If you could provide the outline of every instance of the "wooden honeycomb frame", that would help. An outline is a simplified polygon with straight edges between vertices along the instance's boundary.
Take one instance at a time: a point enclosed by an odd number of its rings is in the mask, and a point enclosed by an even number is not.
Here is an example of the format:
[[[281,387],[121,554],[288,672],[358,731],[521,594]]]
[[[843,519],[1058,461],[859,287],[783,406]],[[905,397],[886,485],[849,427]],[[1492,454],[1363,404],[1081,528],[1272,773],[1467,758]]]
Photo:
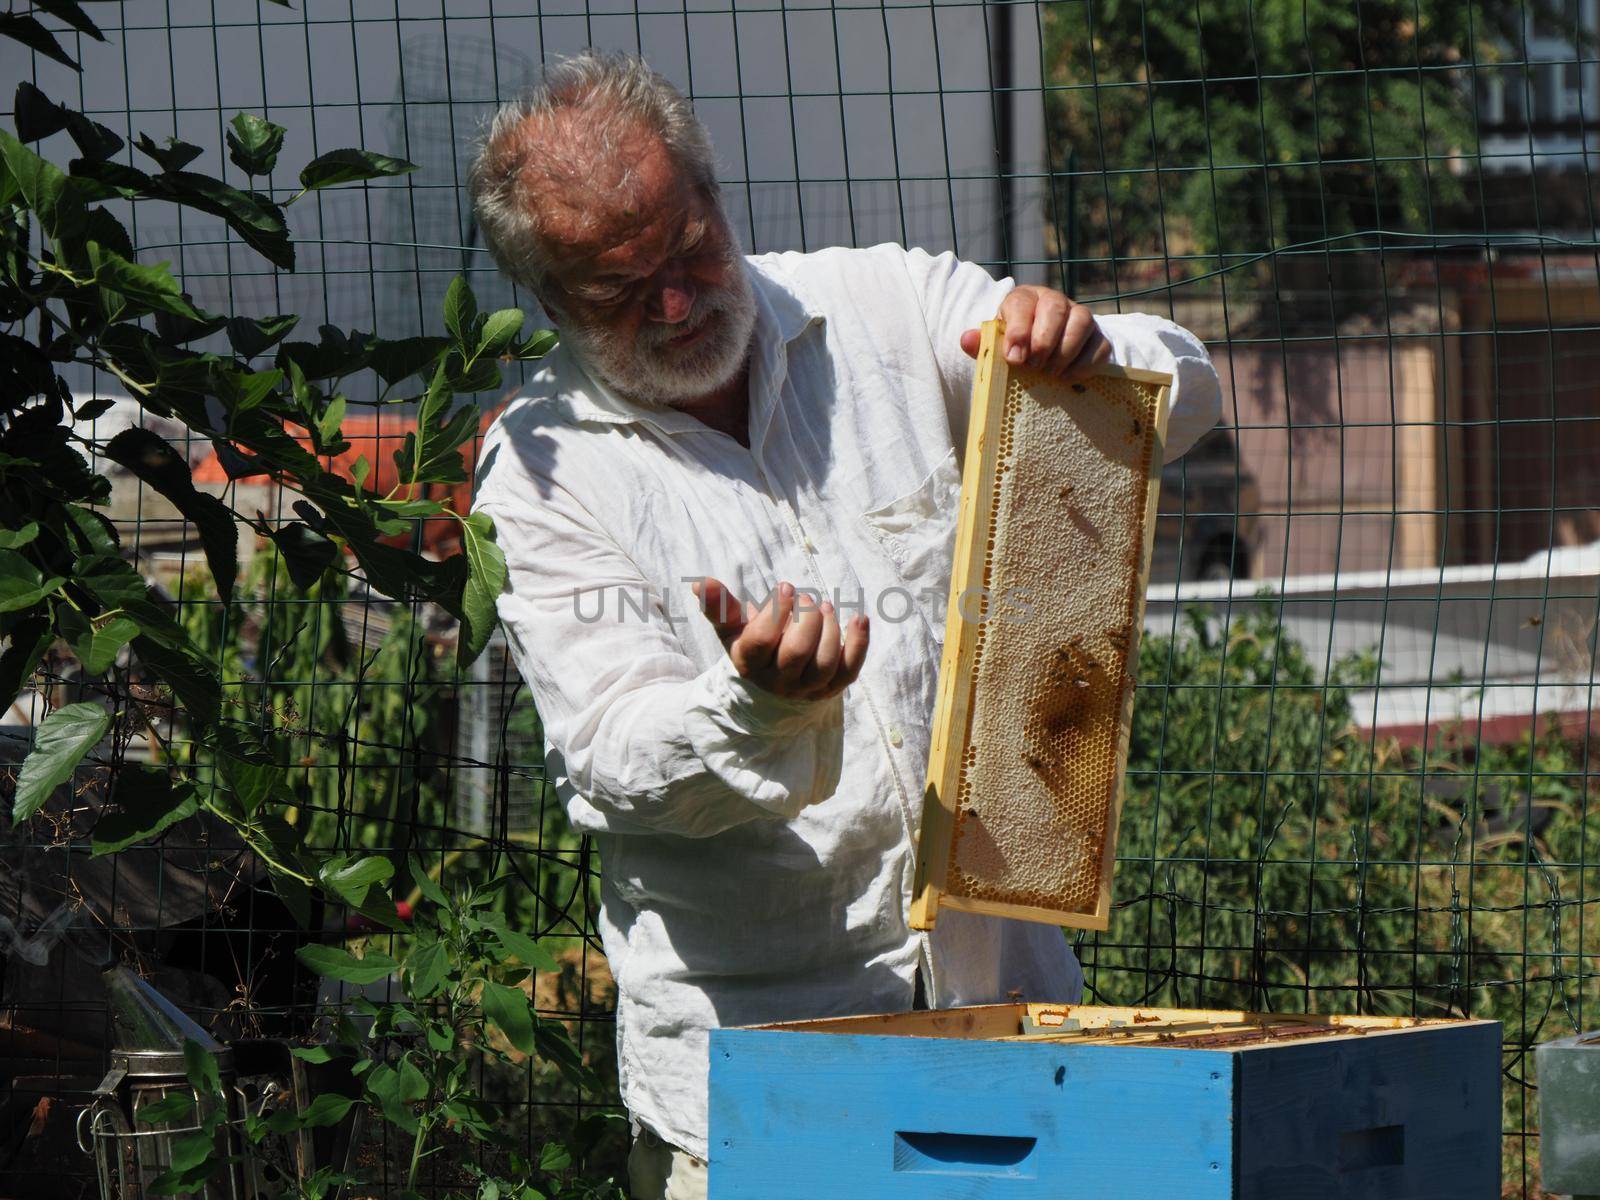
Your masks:
[[[1107,929],[1140,632],[1153,542],[1171,376],[1144,370],[1108,367],[1073,385],[1028,369],[1012,372],[999,352],[1003,323],[984,324],[976,374],[910,922],[914,929],[933,929],[940,907],[1090,929]]]

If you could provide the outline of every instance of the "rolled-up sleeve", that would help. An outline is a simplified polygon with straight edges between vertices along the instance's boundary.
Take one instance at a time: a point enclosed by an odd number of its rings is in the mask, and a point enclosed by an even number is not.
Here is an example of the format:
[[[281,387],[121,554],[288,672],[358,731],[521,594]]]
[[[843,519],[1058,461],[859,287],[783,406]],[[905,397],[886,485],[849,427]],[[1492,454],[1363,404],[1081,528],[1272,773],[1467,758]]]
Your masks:
[[[1173,377],[1164,460],[1171,462],[1182,455],[1219,420],[1221,397],[1217,374],[1200,340],[1170,320],[1146,313],[1096,315],[1097,324],[1110,344],[1114,364],[1165,372]],[[952,427],[958,438],[964,437],[974,370],[973,362],[959,347],[961,333],[997,316],[1000,304],[1015,286],[1009,277],[997,281],[981,268],[947,253],[933,256],[916,249],[903,252],[905,266],[927,322],[931,347],[940,365]]]
[[[1133,313],[1098,316],[1096,322],[1112,347],[1112,360],[1121,366],[1142,368],[1167,373],[1173,377],[1164,459],[1170,463],[1183,455],[1216,424],[1220,414],[1221,394],[1217,373],[1203,345],[1192,333],[1167,319],[1148,314]]]
[[[543,723],[549,771],[577,828],[590,832],[631,833],[654,831],[701,838],[758,818],[787,819],[834,793],[842,764],[842,700],[796,701],[772,695],[738,675],[726,655],[703,669],[692,659],[675,623],[704,617],[670,612],[666,600],[570,494],[544,480],[525,489],[526,500],[511,501],[504,486],[484,489],[476,509],[491,515],[508,567],[508,584],[497,606],[517,667],[527,682]]]

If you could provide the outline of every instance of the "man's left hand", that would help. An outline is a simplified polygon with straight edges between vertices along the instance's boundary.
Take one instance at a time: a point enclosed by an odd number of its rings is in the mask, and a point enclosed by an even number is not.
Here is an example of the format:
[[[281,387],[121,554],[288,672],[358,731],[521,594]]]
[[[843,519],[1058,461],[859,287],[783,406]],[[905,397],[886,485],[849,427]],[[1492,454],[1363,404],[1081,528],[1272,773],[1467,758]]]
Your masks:
[[[1014,367],[1025,365],[1068,380],[1081,377],[1111,359],[1111,349],[1086,305],[1079,305],[1057,290],[1024,284],[1014,289],[1002,302],[998,314],[1005,324],[1002,351],[1007,362]],[[969,356],[977,357],[981,331],[972,328],[961,335],[961,347]]]

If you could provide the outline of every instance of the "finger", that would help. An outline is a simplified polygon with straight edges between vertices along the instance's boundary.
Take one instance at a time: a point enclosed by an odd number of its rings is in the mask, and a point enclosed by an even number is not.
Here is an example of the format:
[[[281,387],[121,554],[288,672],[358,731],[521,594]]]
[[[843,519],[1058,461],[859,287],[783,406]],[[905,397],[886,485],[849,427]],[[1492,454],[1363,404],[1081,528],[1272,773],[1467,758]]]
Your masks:
[[[981,344],[981,331],[977,329],[969,329],[962,333],[959,340],[961,348],[969,357],[976,358]]]
[[[832,603],[825,601],[821,607],[822,623],[815,655],[803,674],[800,681],[802,688],[811,693],[824,692],[837,672],[842,656],[842,642],[836,610]]]
[[[795,591],[792,584],[782,581],[768,602],[745,626],[744,630],[728,650],[740,675],[748,675],[753,671],[764,669],[771,665],[794,607]]]
[[[830,692],[842,690],[857,679],[862,669],[868,649],[870,637],[870,628],[867,616],[859,616],[852,619],[845,635],[840,668],[832,680]]]
[[[774,666],[780,678],[787,684],[798,684],[816,654],[823,623],[822,616],[814,597],[801,593],[797,599],[795,615],[786,629],[774,660]]]
[[[1091,312],[1086,306],[1073,304],[1055,356],[1046,369],[1059,376],[1066,377],[1070,375],[1092,342],[1100,336],[1097,324]],[[1087,358],[1082,362],[1087,365]]]
[[[1035,308],[1028,358],[1029,365],[1035,368],[1045,368],[1061,350],[1063,338],[1070,328],[1070,319],[1074,308],[1066,298],[1058,293],[1046,293],[1039,298]]]
[[[1035,294],[1029,289],[1017,288],[1007,295],[1001,303],[1000,314],[1005,323],[1004,342],[1004,357],[1009,364],[1017,366],[1025,362],[1029,353],[1036,298]]]
[[[704,614],[712,624],[718,636],[725,644],[738,636],[745,626],[745,608],[720,581],[711,576],[692,585]]]
[[[1100,366],[1110,362],[1112,355],[1112,347],[1097,326],[1076,357],[1068,366],[1064,372],[1063,377],[1069,380],[1082,378],[1092,373]]]

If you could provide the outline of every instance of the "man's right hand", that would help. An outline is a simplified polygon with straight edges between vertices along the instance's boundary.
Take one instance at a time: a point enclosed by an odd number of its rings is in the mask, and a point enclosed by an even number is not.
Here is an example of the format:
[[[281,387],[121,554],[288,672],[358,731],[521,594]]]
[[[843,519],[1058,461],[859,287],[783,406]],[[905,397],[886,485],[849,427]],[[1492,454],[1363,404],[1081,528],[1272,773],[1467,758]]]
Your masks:
[[[824,699],[840,693],[860,675],[869,644],[869,621],[864,615],[853,618],[842,635],[834,604],[824,600],[820,606],[787,582],[780,583],[762,609],[739,601],[720,581],[709,577],[693,586],[705,616],[711,621],[739,674],[767,691],[789,698]]]

